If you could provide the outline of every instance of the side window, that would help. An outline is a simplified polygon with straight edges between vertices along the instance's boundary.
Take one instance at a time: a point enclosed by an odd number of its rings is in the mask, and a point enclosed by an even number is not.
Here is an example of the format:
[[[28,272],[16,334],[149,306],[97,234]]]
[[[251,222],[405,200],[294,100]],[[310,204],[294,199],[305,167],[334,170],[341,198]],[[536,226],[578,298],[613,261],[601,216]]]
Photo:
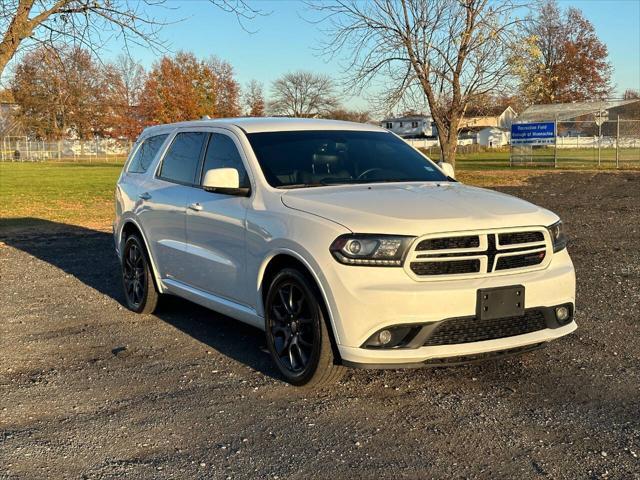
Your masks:
[[[135,153],[127,168],[127,172],[132,173],[145,173],[168,135],[164,134],[150,137],[144,140]]]
[[[159,177],[166,180],[179,183],[191,185],[195,183],[197,170],[203,145],[207,135],[207,132],[186,132],[177,134],[163,159],[160,172]]]
[[[240,155],[232,139],[226,135],[213,133],[208,145],[203,168],[203,176],[209,169],[222,168],[233,168],[237,169],[239,173],[240,187],[243,188],[249,187],[249,179]]]

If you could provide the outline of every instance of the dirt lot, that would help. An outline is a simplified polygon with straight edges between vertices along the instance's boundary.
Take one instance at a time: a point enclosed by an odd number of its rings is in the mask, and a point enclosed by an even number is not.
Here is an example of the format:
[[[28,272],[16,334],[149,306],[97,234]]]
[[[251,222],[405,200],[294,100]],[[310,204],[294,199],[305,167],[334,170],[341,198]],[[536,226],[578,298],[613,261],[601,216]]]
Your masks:
[[[139,317],[123,309],[117,264],[109,233],[42,222],[36,232],[5,231],[0,250],[0,478],[478,478],[640,478],[640,173],[563,173],[534,176],[527,185],[502,189],[553,209],[566,220],[578,277],[577,332],[542,349],[513,359],[464,367],[402,371],[352,371],[333,389],[313,393],[287,386],[279,379],[265,352],[261,333],[179,299],[169,300],[158,315]]]

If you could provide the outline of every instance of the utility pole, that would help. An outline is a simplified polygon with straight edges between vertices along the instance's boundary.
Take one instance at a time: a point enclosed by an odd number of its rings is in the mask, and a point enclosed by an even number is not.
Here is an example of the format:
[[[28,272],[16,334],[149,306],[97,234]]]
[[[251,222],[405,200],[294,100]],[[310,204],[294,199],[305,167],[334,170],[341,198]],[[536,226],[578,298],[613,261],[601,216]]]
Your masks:
[[[601,140],[602,136],[601,123],[600,121],[598,124],[599,129],[598,138],[598,165],[600,168],[601,164]]]
[[[558,120],[556,115],[554,122],[554,168],[557,168],[557,141],[558,131],[557,126]]]
[[[619,151],[620,145],[619,147],[620,135],[620,115],[618,115],[617,118],[617,123],[616,144],[616,168],[619,168]]]

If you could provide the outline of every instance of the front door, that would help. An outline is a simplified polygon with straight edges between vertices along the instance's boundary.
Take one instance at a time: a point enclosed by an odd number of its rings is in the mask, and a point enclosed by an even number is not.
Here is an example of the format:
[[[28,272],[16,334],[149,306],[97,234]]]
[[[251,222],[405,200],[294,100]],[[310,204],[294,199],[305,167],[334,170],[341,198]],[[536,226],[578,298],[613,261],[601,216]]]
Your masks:
[[[208,192],[200,188],[193,188],[189,196],[186,220],[188,262],[190,274],[190,284],[199,289],[223,298],[247,305],[251,304],[251,296],[246,287],[246,227],[246,214],[250,199],[246,197]],[[229,134],[216,132],[211,134],[206,148],[200,180],[208,169],[230,167],[238,169],[240,179],[240,186],[249,186],[249,179],[237,144]]]

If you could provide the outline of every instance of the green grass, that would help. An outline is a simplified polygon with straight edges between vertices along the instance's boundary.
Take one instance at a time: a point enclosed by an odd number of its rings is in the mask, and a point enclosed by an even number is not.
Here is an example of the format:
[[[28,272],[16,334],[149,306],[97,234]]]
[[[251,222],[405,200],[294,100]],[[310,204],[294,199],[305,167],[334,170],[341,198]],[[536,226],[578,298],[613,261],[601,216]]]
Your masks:
[[[479,170],[513,168],[554,168],[554,152],[553,148],[543,148],[533,150],[530,156],[520,156],[520,163],[510,166],[510,150],[492,150],[469,153],[458,152],[456,156],[456,168],[463,170]],[[568,148],[557,149],[558,167],[571,169],[576,168],[600,168],[607,169],[616,168],[616,150],[612,148],[601,148],[600,153],[600,165],[598,165],[598,150],[591,148],[572,149]],[[619,164],[621,168],[640,168],[640,148],[624,148],[619,151]],[[438,149],[433,148],[428,150],[423,150],[429,157],[436,161],[440,161],[440,153]]]
[[[52,163],[0,163],[0,216],[3,228],[24,227],[32,223],[36,224],[35,219],[44,219],[62,223],[80,225],[104,229],[108,227],[113,218],[113,204],[115,184],[122,167],[122,163]]]
[[[114,188],[123,163],[70,163],[58,162],[22,163],[0,162],[0,233],[11,230],[43,228],[42,220],[104,230],[109,230],[114,214]],[[460,153],[457,158],[457,177],[463,182],[475,185],[490,187],[509,185],[520,185],[527,182],[530,177],[551,172],[553,168],[531,166],[526,164],[516,167],[509,167],[509,152],[490,151],[468,154]],[[566,150],[561,153],[568,156],[582,154],[582,160],[561,162],[559,166],[563,169],[579,166],[579,162],[585,162],[585,151]],[[615,160],[615,152],[603,150],[601,159],[608,159],[603,168],[610,167],[611,160]],[[637,154],[635,165],[640,168],[640,148],[635,152],[626,152],[625,159]],[[587,162],[587,169],[597,168],[597,164]],[[437,161],[437,155],[431,155]]]

